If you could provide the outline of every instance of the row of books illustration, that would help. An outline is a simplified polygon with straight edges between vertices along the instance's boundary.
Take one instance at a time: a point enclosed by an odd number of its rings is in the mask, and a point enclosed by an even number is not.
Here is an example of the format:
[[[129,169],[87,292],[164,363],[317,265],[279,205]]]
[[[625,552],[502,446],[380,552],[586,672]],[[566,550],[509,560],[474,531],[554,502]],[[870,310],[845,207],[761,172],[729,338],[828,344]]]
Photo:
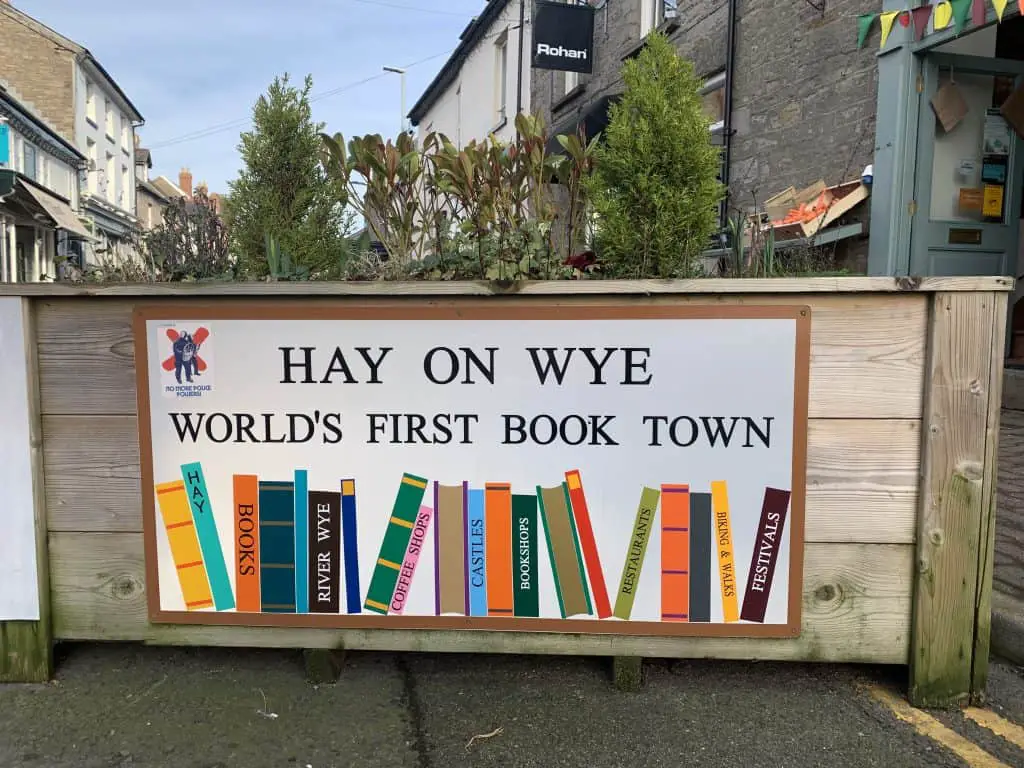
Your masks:
[[[156,496],[186,609],[261,613],[403,614],[423,549],[431,547],[434,554],[434,615],[539,618],[538,552],[542,539],[549,556],[560,616],[630,620],[652,529],[661,510],[660,592],[662,621],[710,622],[714,573],[717,569],[723,621],[764,622],[790,502],[790,491],[766,487],[742,602],[737,577],[727,482],[711,482],[710,492],[693,492],[689,485],[671,484],[642,489],[613,606],[604,577],[580,470],[566,471],[563,483],[527,494],[514,493],[509,483],[446,485],[406,473],[402,477],[365,595],[361,592],[358,562],[356,480],[342,478],[339,491],[309,489],[307,470],[295,470],[292,481],[268,481],[251,474],[233,474],[234,591],[200,463],[182,464],[181,479],[155,485]]]

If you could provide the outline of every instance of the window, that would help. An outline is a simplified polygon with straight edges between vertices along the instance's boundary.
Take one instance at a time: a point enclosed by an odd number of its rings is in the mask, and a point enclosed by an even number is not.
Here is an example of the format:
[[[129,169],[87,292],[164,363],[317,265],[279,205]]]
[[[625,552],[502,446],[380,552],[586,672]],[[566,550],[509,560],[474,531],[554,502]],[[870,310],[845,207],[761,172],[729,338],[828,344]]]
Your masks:
[[[95,90],[93,84],[87,81],[86,84],[86,112],[87,118],[91,121],[93,125],[96,125],[96,99]]]
[[[678,10],[678,0],[641,0],[641,39],[667,20],[676,18]]]
[[[91,139],[87,139],[87,154],[89,162],[89,167],[87,172],[88,184],[88,190],[91,195],[97,194],[97,182],[99,174],[97,148],[96,142]]]
[[[120,115],[121,135],[121,145],[125,152],[130,152],[132,148],[130,134],[130,125],[127,117],[123,114]]]
[[[129,211],[131,198],[130,194],[131,188],[129,169],[129,165],[122,165],[121,176],[120,207]]]
[[[27,141],[23,141],[22,148],[22,173],[27,177],[33,180],[37,180],[37,152],[35,147]]]
[[[110,101],[106,99],[105,104],[105,129],[106,135],[112,139],[115,135],[114,126],[114,117]]]
[[[507,119],[507,92],[508,70],[508,30],[506,29],[499,37],[496,42],[496,62],[495,71],[497,80],[495,84],[496,104],[496,123],[500,125]]]
[[[580,78],[579,73],[575,72],[567,71],[564,73],[565,77],[565,94],[568,94],[579,85]]]
[[[115,195],[116,191],[116,176],[115,178],[116,169],[114,157],[110,152],[106,152],[105,190],[105,197],[109,202],[114,203],[116,199]]]
[[[722,150],[728,140],[724,133],[725,72],[721,72],[707,78],[700,92],[705,112],[711,122],[710,129],[711,143]],[[722,226],[726,225],[727,211],[726,202],[724,198],[719,204],[719,220]],[[719,181],[723,180],[725,173],[725,166],[724,151],[720,161]]]

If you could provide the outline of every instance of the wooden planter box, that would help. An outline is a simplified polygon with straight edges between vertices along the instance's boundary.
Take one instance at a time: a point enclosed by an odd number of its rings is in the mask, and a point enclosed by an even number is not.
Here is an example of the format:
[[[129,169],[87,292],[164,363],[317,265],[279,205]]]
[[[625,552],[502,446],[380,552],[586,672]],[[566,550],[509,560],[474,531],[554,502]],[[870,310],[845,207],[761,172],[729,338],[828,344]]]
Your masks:
[[[0,620],[0,680],[45,680],[51,676],[53,641],[135,641],[162,644],[718,658],[909,665],[911,701],[926,705],[956,702],[984,692],[988,659],[997,444],[1007,303],[1013,280],[1005,278],[848,278],[759,280],[537,282],[504,286],[481,283],[314,283],[110,286],[0,285],[0,346],[24,364],[24,386],[9,368],[0,382],[0,400],[11,413],[28,410],[27,432],[20,438],[0,420],[0,481],[28,490],[3,509],[4,520],[30,520],[36,535],[39,620]],[[810,373],[807,403],[805,520],[799,634],[792,637],[730,637],[436,629],[199,625],[153,622],[147,598],[133,312],[140,301],[226,307],[244,299],[295,304],[318,311],[369,302],[371,306],[520,307],[553,302],[562,307],[707,307],[805,305],[811,309]]]

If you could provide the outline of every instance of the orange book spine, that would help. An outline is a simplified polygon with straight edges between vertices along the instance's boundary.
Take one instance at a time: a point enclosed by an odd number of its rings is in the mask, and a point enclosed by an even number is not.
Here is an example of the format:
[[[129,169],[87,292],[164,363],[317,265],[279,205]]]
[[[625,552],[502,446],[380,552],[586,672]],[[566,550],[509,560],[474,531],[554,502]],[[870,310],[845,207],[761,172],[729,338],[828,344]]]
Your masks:
[[[259,561],[258,477],[254,475],[233,475],[235,542],[235,567],[236,611],[257,613],[261,612]]]
[[[513,617],[514,613],[513,596],[512,529],[512,500],[511,485],[507,483],[488,483],[485,487],[486,578],[488,615]]]
[[[661,579],[661,619],[668,622],[689,622],[689,607],[690,565],[689,561],[690,543],[690,510],[689,485],[661,485],[662,494]]]
[[[155,490],[186,609],[191,611],[211,607],[214,603],[184,482],[179,480],[156,485]]]

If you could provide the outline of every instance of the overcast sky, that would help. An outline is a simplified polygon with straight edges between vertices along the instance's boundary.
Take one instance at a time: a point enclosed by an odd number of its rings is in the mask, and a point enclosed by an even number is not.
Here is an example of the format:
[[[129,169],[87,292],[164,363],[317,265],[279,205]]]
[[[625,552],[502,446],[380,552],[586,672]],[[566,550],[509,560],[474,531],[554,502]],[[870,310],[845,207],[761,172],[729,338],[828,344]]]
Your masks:
[[[381,73],[381,66],[403,66],[435,56],[409,69],[406,79],[408,111],[446,60],[467,22],[485,6],[485,0],[132,0],[12,0],[13,5],[89,49],[124,90],[146,120],[140,131],[143,146],[153,149],[153,176],[163,174],[176,181],[180,167],[189,166],[196,183],[204,179],[212,191],[227,191],[227,182],[237,176],[239,132],[248,128],[252,104],[276,76],[287,71],[298,84],[307,73],[312,75],[314,97],[377,75],[376,79],[313,102],[313,119],[325,122],[329,133],[394,135],[399,128],[400,92],[399,75]],[[213,128],[222,128],[186,141],[188,136]]]

